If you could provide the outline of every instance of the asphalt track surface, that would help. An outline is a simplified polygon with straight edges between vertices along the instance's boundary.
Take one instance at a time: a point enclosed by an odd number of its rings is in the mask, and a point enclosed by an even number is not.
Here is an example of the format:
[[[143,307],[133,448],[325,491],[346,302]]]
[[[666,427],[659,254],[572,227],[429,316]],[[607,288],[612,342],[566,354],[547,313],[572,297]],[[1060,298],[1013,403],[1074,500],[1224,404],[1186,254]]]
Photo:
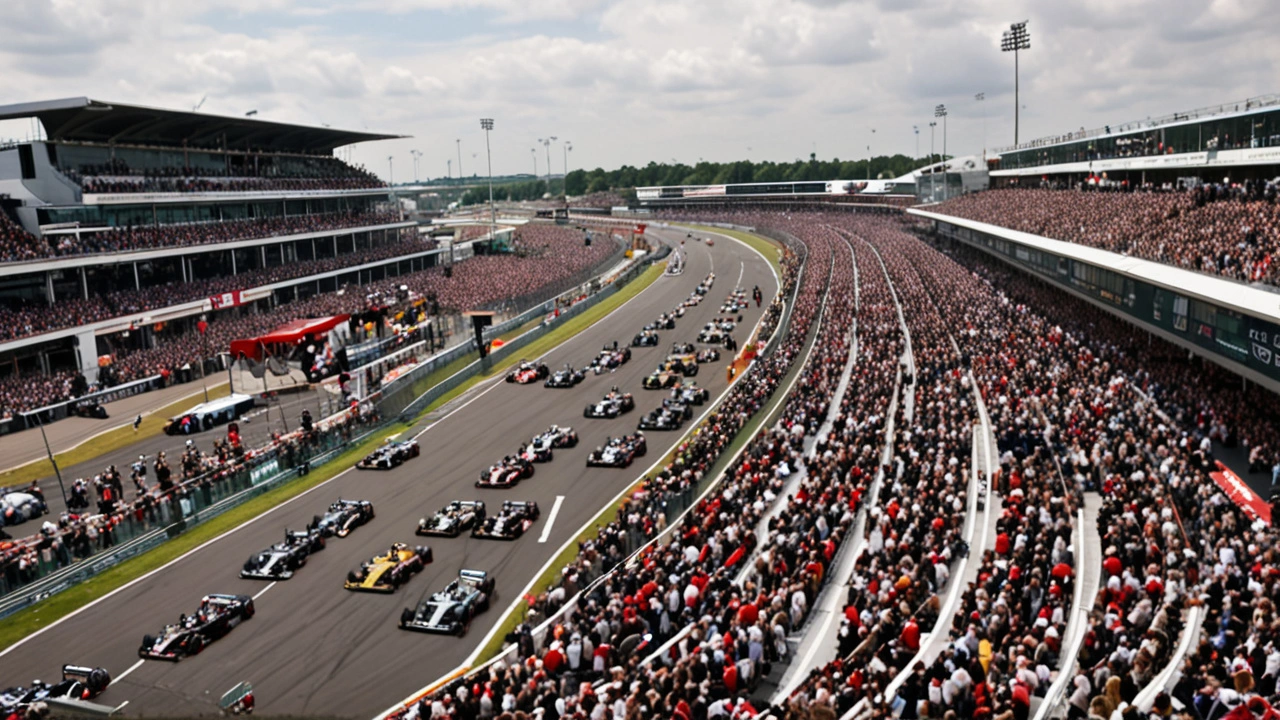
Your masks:
[[[505,608],[565,541],[678,440],[682,433],[649,432],[649,454],[628,469],[586,468],[585,456],[608,437],[633,432],[640,415],[658,406],[667,392],[641,390],[641,381],[676,342],[692,341],[737,284],[749,292],[756,284],[770,298],[778,287],[766,260],[740,243],[722,239],[712,248],[689,240],[685,273],[661,279],[611,314],[545,356],[552,369],[567,362],[583,367],[605,343],[628,341],[645,324],[682,301],[714,266],[717,278],[706,299],[662,335],[659,348],[634,348],[632,360],[614,373],[589,377],[573,390],[488,382],[461,397],[419,436],[423,454],[392,471],[349,471],[269,512],[0,654],[0,687],[57,674],[63,662],[106,667],[116,679],[97,702],[113,706],[126,702],[125,715],[173,716],[216,715],[219,696],[242,680],[253,683],[258,714],[368,718],[461,664],[497,621]],[[291,579],[271,585],[237,577],[246,558],[280,539],[285,528],[300,528],[338,497],[372,500],[378,517],[343,540],[335,538]],[[206,593],[256,594],[256,616],[195,656],[176,663],[137,659],[141,639],[196,608]],[[494,608],[475,619],[466,638],[406,632],[397,627],[401,610],[446,585],[462,567],[490,571],[498,580]],[[415,537],[416,522],[454,499],[482,499],[494,509],[505,499],[538,501],[543,516],[522,538],[512,541]],[[506,491],[474,488],[479,472],[552,423],[574,426],[582,438],[578,448],[557,451],[552,463],[539,464],[533,477]],[[432,546],[435,561],[393,595],[353,593],[342,588],[346,572],[398,541]],[[637,409],[615,420],[583,419],[582,409],[606,393],[612,384],[636,395]],[[717,396],[726,388],[727,357],[704,367],[695,380]],[[762,314],[752,303],[735,335],[740,342]],[[539,542],[558,496],[566,497],[544,542]]]
[[[68,494],[76,478],[91,479],[111,465],[115,465],[122,475],[127,498],[133,498],[134,490],[130,477],[132,464],[143,454],[147,460],[147,480],[149,487],[155,484],[154,461],[158,452],[165,451],[171,468],[178,477],[181,473],[181,457],[188,439],[205,452],[212,452],[214,440],[226,439],[227,425],[220,425],[209,430],[183,436],[169,436],[162,434],[143,439],[122,449],[102,454],[97,458],[59,469]],[[239,421],[242,441],[249,448],[265,445],[271,432],[283,432],[299,428],[302,409],[309,408],[316,421],[323,417],[325,398],[320,391],[307,390],[293,393],[282,393],[268,405],[256,408]],[[51,474],[38,480],[49,508],[49,514],[41,520],[55,520],[66,508],[56,476]],[[10,534],[19,537],[37,533],[40,522],[29,521],[9,529]],[[188,407],[193,407],[204,400],[198,396],[189,400]],[[27,431],[33,442],[40,442],[38,431]],[[104,424],[104,428],[115,426]]]

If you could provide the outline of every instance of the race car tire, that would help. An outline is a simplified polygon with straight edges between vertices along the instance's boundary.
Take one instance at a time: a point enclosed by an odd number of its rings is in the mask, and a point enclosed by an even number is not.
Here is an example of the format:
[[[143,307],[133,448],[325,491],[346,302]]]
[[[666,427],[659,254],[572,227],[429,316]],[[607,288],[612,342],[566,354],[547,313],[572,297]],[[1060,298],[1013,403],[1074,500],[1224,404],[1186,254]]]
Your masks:
[[[515,381],[515,376],[511,374],[510,374],[505,377],[505,382],[510,383],[514,383]]]
[[[212,416],[204,416],[202,423],[204,430],[211,430],[214,424],[214,421]]]
[[[197,655],[203,650],[205,645],[203,636],[196,634],[191,639],[187,646],[187,651],[189,655]]]
[[[428,546],[418,546],[416,549],[418,559],[423,565],[428,564],[433,562],[433,554],[432,549]]]
[[[414,613],[410,608],[405,608],[402,612],[400,619],[400,623],[401,627],[405,627],[412,621]]]
[[[252,597],[245,595],[240,595],[237,599],[244,603],[243,608],[242,615],[244,619],[250,619],[255,615],[256,611]]]
[[[584,408],[583,414],[584,418],[591,418],[591,412],[590,408]]]
[[[355,571],[349,571],[347,575],[347,579],[348,583],[354,584],[358,584],[360,581],[359,577]]]
[[[154,646],[156,639],[153,635],[144,635],[141,648],[144,650],[149,650]]]

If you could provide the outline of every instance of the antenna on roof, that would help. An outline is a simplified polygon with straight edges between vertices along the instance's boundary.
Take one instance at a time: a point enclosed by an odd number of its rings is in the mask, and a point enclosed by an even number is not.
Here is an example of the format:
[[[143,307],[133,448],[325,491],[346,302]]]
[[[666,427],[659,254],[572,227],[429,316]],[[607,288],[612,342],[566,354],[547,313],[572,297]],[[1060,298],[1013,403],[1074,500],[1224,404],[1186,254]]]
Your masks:
[[[198,111],[203,105],[207,99],[207,95],[204,95],[198,103],[192,108],[192,112]]]

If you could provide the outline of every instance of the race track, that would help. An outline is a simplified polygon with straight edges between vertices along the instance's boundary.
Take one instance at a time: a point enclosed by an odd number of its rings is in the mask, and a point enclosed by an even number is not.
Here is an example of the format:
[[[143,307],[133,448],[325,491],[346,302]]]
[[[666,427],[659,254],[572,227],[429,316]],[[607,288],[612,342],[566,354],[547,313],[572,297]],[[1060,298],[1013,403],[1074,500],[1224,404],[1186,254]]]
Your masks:
[[[124,714],[156,716],[215,715],[219,696],[242,680],[254,684],[258,714],[368,718],[464,661],[530,579],[569,537],[676,442],[682,433],[649,432],[649,454],[627,470],[585,467],[586,454],[608,437],[633,432],[641,415],[658,406],[667,392],[641,390],[641,381],[676,342],[691,341],[737,284],[749,292],[757,284],[769,299],[778,289],[766,260],[740,243],[718,238],[714,248],[689,240],[685,274],[661,278],[628,303],[543,358],[554,369],[568,361],[581,368],[608,342],[626,343],[645,324],[682,301],[714,266],[716,283],[702,304],[689,310],[674,330],[662,332],[658,348],[634,348],[632,360],[613,374],[591,375],[576,388],[560,390],[490,381],[477,387],[429,420],[421,434],[422,456],[391,471],[349,471],[0,654],[0,682],[6,686],[55,675],[63,662],[106,667],[118,680],[97,702],[112,706],[128,701]],[[290,580],[271,585],[237,577],[246,557],[279,540],[286,527],[299,529],[337,497],[372,500],[378,517],[343,540],[335,538]],[[195,656],[176,663],[137,660],[140,639],[197,607],[204,593],[257,594],[257,616]],[[398,630],[399,613],[426,594],[443,588],[462,567],[487,570],[498,578],[494,608],[476,619],[465,639]],[[537,500],[543,515],[528,534],[514,542],[414,537],[416,522],[453,500],[476,498],[496,509],[504,499]],[[510,490],[478,490],[473,486],[479,472],[552,423],[573,426],[582,437],[578,448],[556,451],[554,462],[537,465],[536,475]],[[358,594],[341,588],[347,571],[398,541],[431,545],[436,561],[394,595]],[[582,407],[600,398],[613,384],[636,395],[637,409],[615,420],[584,420]],[[717,396],[726,388],[726,357],[701,369],[696,381]],[[753,303],[733,336],[741,342],[762,313]],[[558,496],[565,498],[544,543],[540,541]]]

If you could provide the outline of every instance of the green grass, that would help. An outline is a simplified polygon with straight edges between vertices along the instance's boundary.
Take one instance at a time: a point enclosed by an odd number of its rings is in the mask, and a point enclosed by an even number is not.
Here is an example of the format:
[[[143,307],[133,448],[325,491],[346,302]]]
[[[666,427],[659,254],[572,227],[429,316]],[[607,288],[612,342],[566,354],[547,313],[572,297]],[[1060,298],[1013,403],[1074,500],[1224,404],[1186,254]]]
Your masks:
[[[209,519],[152,550],[125,561],[85,581],[75,585],[5,619],[0,625],[0,649],[6,648],[30,634],[119,587],[161,566],[203,543],[310,489],[348,469],[387,437],[404,429],[394,424],[377,432],[364,441],[309,474],[249,500],[235,508]]]
[[[161,434],[166,420],[191,407],[192,399],[188,397],[146,414],[138,430],[134,431],[131,424],[125,424],[94,437],[71,449],[54,455],[60,467],[65,468],[95,459],[107,453],[118,451],[136,442]],[[43,458],[0,473],[0,485],[10,486],[24,484],[52,475],[54,471],[47,458]],[[207,389],[211,400],[227,396],[230,392],[230,385],[225,382]]]
[[[392,423],[309,474],[269,491],[203,523],[147,552],[119,564],[89,579],[13,615],[0,624],[0,650],[5,648],[119,587],[159,567],[207,541],[314,487],[348,469],[387,437],[399,434],[412,424]],[[651,267],[613,295],[528,346],[530,352],[539,355],[579,333],[639,293],[662,275],[666,265],[658,264]],[[420,414],[419,419],[485,378],[474,377],[437,400]],[[475,359],[463,357],[434,372],[420,383],[434,378],[438,382],[461,369]],[[516,356],[494,366],[484,377],[492,377],[519,361]],[[152,415],[162,428],[164,418],[181,411],[172,405]],[[130,443],[136,439],[130,427],[124,427]],[[113,437],[114,431],[92,441]]]
[[[776,242],[758,235],[735,230],[689,223],[673,223],[673,224],[707,233],[716,233],[732,237],[745,243],[761,253],[781,277],[782,271],[780,264],[780,258],[783,251],[782,247]]]

